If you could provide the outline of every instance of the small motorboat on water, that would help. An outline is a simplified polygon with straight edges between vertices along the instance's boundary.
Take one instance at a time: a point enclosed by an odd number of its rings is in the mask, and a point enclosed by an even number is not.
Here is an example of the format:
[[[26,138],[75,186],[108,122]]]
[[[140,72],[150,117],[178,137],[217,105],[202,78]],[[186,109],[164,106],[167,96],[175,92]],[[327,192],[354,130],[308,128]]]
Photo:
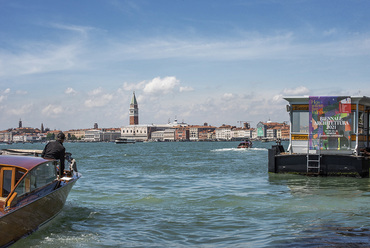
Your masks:
[[[56,160],[50,159],[45,159],[40,157],[42,150],[4,149],[0,151],[0,247],[6,247],[12,245],[18,240],[29,235],[33,232],[56,216],[62,209],[69,193],[75,183],[81,176],[77,171],[76,161],[72,158],[70,153],[66,153],[66,159],[69,164],[69,170],[65,170],[62,178],[58,178],[58,164]]]
[[[252,140],[251,142],[248,138],[247,140],[240,143],[237,147],[238,148],[251,148],[252,146]]]

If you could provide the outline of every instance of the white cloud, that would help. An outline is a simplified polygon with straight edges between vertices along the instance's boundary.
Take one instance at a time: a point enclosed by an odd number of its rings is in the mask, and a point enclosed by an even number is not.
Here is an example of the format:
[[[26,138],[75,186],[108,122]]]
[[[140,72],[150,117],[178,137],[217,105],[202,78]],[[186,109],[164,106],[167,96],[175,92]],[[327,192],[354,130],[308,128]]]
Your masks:
[[[224,93],[222,98],[225,100],[229,100],[233,99],[234,95],[231,93]]]
[[[69,25],[61,24],[57,23],[55,23],[51,25],[52,27],[63,30],[75,32],[79,33],[83,35],[87,35],[89,31],[94,30],[95,28],[88,26]]]
[[[130,83],[124,82],[122,88],[125,91],[133,91],[143,89],[145,87],[146,81],[142,81],[138,83]]]
[[[65,94],[71,95],[75,95],[77,93],[73,88],[69,87],[65,90]]]
[[[180,37],[171,37],[157,38],[151,37],[139,38],[132,42],[127,42],[123,43],[119,38],[110,43],[109,47],[106,47],[106,55],[111,59],[120,61],[125,60],[139,60],[171,58],[194,59],[217,60],[227,61],[232,60],[277,59],[297,59],[317,57],[352,57],[356,55],[369,55],[370,52],[369,35],[357,36],[343,36],[337,39],[320,41],[319,43],[302,42],[301,37],[293,32],[289,31],[270,34],[263,34],[255,32],[248,32],[239,37],[219,39],[207,39],[195,37],[188,38]],[[332,36],[336,34],[336,30],[332,29],[316,35],[320,38],[324,36]]]
[[[94,97],[85,101],[85,106],[90,108],[95,107],[101,107],[106,105],[113,99],[113,95],[111,94],[105,94],[101,95],[94,95]]]
[[[48,105],[44,108],[42,110],[42,114],[48,116],[52,116],[61,115],[63,111],[63,110],[62,106],[52,105],[54,104],[50,104]]]
[[[166,77],[162,79],[160,77],[156,77],[146,84],[143,90],[145,94],[157,94],[155,93],[163,94],[167,94],[173,91],[175,87],[176,87],[180,84],[178,79],[175,78],[177,77]]]
[[[30,112],[32,110],[33,106],[33,104],[26,104],[18,108],[13,108],[8,110],[7,113],[11,115],[20,116]]]
[[[273,96],[272,101],[277,103],[278,102],[282,102],[283,101],[283,97],[285,97],[281,94],[280,94]]]
[[[10,88],[5,89],[3,92],[0,92],[0,103],[7,99],[7,96],[10,92],[11,91]]]
[[[102,87],[100,87],[88,92],[88,94],[90,97],[89,99],[85,100],[84,104],[85,106],[90,108],[97,107],[101,107],[106,105],[114,98],[114,94],[104,93],[104,91]]]
[[[186,86],[185,87],[181,86],[180,85],[179,91],[182,92],[187,92],[194,91],[194,89],[192,87]]]
[[[7,97],[3,95],[0,95],[0,103],[4,101]]]
[[[309,93],[310,91],[309,89],[303,86],[299,86],[299,87],[291,89],[285,89],[283,90],[283,94],[288,95],[304,95]]]
[[[100,86],[99,88],[97,88],[93,90],[88,93],[89,95],[94,96],[101,94],[103,90]]]

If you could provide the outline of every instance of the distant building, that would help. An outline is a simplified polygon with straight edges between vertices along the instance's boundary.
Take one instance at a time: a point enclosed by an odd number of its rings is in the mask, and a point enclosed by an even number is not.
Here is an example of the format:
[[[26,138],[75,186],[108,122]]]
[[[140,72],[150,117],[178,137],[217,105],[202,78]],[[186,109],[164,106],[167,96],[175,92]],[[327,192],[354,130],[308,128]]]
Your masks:
[[[153,125],[130,125],[128,126],[121,127],[121,137],[124,138],[130,139],[134,139],[138,141],[145,141],[151,139],[151,133],[157,130],[155,126]]]
[[[232,129],[234,128],[236,128],[229,125],[223,125],[216,129],[216,139],[219,140],[231,140],[232,138]]]
[[[290,135],[290,127],[288,124],[284,123],[270,122],[270,121],[265,123],[260,121],[257,125],[257,138],[259,139],[266,138],[270,140],[279,139],[289,139]]]
[[[189,139],[190,141],[194,141],[205,140],[205,138],[209,137],[208,133],[212,133],[217,128],[213,126],[201,126],[195,125],[193,126],[188,126],[189,128]]]
[[[66,135],[66,139],[69,140],[81,140],[85,137],[85,133],[87,129],[76,129],[78,130],[73,130],[65,131],[64,134]]]
[[[164,132],[163,140],[166,141],[175,141],[175,129],[173,128],[167,128],[169,129],[165,129]]]
[[[98,129],[93,129],[91,130],[86,130],[85,132],[85,136],[83,140],[87,142],[112,142],[114,141],[121,136],[119,129],[114,129],[110,130],[109,128],[108,130],[102,129],[104,130]]]
[[[155,131],[151,133],[151,140],[156,141],[163,141],[164,135],[164,131]]]
[[[184,141],[190,140],[189,139],[189,129],[186,127],[181,126],[177,126],[175,129],[175,140]]]
[[[137,125],[139,124],[138,113],[138,106],[137,101],[135,96],[135,92],[133,92],[132,100],[131,100],[129,112],[129,124],[132,125]]]

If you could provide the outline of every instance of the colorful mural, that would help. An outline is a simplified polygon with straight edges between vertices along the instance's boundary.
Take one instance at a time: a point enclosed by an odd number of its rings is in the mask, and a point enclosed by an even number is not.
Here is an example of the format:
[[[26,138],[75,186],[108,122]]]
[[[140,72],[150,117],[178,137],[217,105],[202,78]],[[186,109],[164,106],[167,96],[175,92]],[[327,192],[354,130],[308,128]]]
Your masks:
[[[311,96],[309,99],[309,142],[310,150],[316,150],[320,149],[325,150],[348,150],[350,147],[350,140],[352,131],[351,98],[346,96],[325,96],[317,97]]]

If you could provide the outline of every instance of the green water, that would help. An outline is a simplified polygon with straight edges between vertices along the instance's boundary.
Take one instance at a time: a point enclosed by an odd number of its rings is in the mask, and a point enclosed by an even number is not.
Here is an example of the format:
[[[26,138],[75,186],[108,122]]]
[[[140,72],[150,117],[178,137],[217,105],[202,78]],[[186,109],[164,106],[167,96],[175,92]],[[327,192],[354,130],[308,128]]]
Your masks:
[[[370,215],[369,211],[370,187],[370,179],[313,177],[267,174],[267,149],[274,143],[263,143],[255,142],[252,149],[234,149],[239,142],[177,142],[175,143],[145,143],[127,144],[101,143],[66,143],[66,148],[78,162],[78,170],[84,175],[73,188],[60,215],[34,234],[16,243],[15,247],[272,247],[369,247],[370,239]],[[42,149],[44,144],[14,144],[3,148],[23,148]]]

